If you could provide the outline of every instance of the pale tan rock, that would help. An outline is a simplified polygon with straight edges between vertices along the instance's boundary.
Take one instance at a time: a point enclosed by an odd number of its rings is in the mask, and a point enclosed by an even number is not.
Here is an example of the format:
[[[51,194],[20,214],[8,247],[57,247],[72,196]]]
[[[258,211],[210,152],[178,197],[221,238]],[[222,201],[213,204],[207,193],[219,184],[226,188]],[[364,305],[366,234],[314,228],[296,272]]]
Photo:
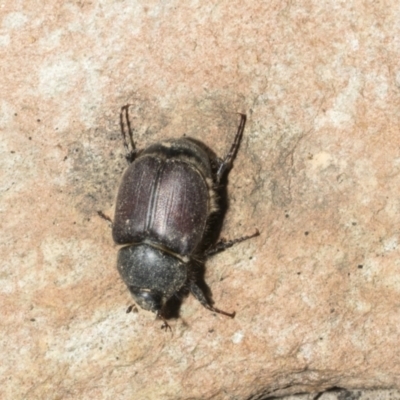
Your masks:
[[[104,2],[5,2],[0,9],[1,84],[0,253],[1,355],[0,394],[5,399],[255,399],[302,392],[315,392],[334,386],[348,388],[399,388],[400,362],[400,264],[399,259],[400,193],[400,44],[399,10],[397,2],[238,2]],[[180,319],[172,320],[173,334],[162,332],[150,313],[124,313],[131,299],[115,268],[116,253],[107,224],[96,215],[99,209],[110,215],[124,163],[118,123],[119,107],[133,102],[133,122],[139,147],[161,139],[187,134],[205,142],[222,157],[236,132],[236,111],[248,114],[245,136],[229,180],[230,205],[221,235],[229,239],[260,229],[261,236],[218,255],[209,261],[206,277],[217,307],[238,312],[234,320],[211,314],[190,297],[182,303]]]

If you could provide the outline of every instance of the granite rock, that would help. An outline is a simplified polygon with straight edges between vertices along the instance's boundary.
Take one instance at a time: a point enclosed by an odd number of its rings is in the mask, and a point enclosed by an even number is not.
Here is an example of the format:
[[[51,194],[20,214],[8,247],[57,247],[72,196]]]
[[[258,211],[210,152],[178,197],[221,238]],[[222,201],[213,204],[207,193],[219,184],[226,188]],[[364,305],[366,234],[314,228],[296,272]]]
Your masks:
[[[1,242],[0,302],[2,306],[0,388],[3,398],[56,399],[260,399],[287,394],[317,392],[329,388],[400,388],[400,305],[399,227],[400,223],[400,123],[400,11],[397,2],[245,2],[223,0],[219,3],[118,1],[82,2],[52,0],[44,5],[26,2],[5,2],[0,9],[2,62],[0,124],[0,208]],[[238,313],[233,320],[208,312],[190,296],[182,302],[179,319],[171,319],[172,333],[163,332],[153,315],[141,310],[127,315],[124,310],[132,301],[115,268],[117,247],[112,242],[109,225],[96,215],[99,209],[111,216],[118,183],[125,166],[118,122],[120,106],[132,102],[132,121],[138,146],[185,134],[204,142],[223,157],[237,127],[237,112],[247,113],[248,120],[242,145],[229,178],[229,205],[221,234],[228,240],[260,229],[261,236],[238,245],[208,261],[205,278],[217,307]]]

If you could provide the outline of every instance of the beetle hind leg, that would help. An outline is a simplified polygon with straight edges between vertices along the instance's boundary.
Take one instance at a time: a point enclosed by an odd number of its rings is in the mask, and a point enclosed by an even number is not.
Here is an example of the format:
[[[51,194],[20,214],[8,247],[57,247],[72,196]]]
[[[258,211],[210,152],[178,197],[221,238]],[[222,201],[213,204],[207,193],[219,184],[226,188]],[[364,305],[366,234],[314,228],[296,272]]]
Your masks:
[[[125,157],[129,164],[133,162],[136,156],[136,148],[135,144],[133,140],[133,136],[132,129],[129,117],[129,110],[130,104],[121,107],[120,116],[120,126],[123,142],[124,147],[126,152]],[[126,123],[128,132],[126,133],[124,121],[124,116]],[[128,145],[127,135],[129,139],[129,143]]]
[[[230,313],[226,312],[215,307],[210,304],[210,303],[199,286],[194,283],[192,283],[190,287],[190,290],[194,297],[207,309],[213,312],[214,312],[227,316],[231,318],[235,318],[236,312]]]
[[[224,160],[220,164],[216,175],[217,179],[217,182],[221,182],[222,179],[227,172],[231,169],[233,160],[236,157],[243,134],[246,122],[246,115],[240,113],[241,118],[239,126],[233,142],[229,151]]]

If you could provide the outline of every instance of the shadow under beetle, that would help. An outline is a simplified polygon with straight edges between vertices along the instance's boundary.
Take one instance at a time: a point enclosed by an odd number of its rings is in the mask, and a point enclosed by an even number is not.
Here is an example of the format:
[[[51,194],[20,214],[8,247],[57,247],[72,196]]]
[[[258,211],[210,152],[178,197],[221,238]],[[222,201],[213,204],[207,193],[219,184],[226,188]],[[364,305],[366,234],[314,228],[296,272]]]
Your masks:
[[[201,287],[196,271],[198,265],[204,263],[206,258],[242,241],[259,235],[258,230],[252,235],[229,241],[222,240],[216,243],[209,243],[207,238],[211,215],[218,212],[218,190],[232,165],[233,160],[238,150],[245,126],[246,116],[242,113],[237,133],[229,151],[224,160],[213,160],[201,144],[187,137],[167,140],[151,145],[142,151],[137,151],[133,138],[128,112],[130,104],[121,108],[120,119],[121,131],[129,165],[122,178],[117,197],[114,220],[112,224],[112,233],[115,243],[123,246],[118,253],[117,269],[137,304],[144,309],[154,312],[163,322],[163,329],[170,328],[166,320],[166,312],[165,307],[168,300],[185,290],[189,290],[204,307],[210,310],[233,318],[235,314],[216,309]],[[126,121],[128,136],[125,128],[124,117]]]

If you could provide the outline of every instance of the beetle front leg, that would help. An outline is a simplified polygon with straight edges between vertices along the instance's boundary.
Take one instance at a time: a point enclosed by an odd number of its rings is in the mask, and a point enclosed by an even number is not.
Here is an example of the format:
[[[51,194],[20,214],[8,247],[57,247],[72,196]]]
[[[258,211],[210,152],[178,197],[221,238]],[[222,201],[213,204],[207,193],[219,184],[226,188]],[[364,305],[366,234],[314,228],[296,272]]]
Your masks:
[[[164,316],[162,314],[162,310],[157,312],[156,317],[157,319],[161,319],[163,322],[163,326],[162,324],[161,329],[166,331],[169,330],[172,332],[172,328],[171,327],[168,323]]]
[[[233,318],[235,317],[236,312],[230,313],[224,311],[212,306],[209,302],[208,300],[199,286],[194,283],[192,283],[190,287],[190,290],[194,297],[207,309],[214,312]]]

